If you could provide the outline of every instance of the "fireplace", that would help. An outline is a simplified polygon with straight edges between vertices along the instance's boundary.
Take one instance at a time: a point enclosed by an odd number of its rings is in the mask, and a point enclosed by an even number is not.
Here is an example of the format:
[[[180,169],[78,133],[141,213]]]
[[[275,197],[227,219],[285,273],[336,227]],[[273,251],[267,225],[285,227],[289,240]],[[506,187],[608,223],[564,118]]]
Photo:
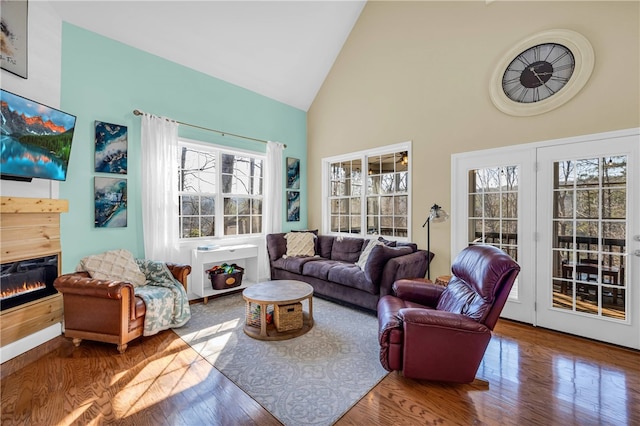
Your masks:
[[[56,277],[61,273],[62,253],[60,238],[60,215],[68,211],[68,201],[49,198],[30,198],[6,196],[0,196],[0,265],[1,269],[0,290],[0,363],[7,361],[55,338],[62,334],[63,309],[62,295],[56,291],[52,284]],[[40,276],[36,276],[34,270],[40,270]]]
[[[51,255],[32,259],[22,260],[1,264],[0,293],[0,310],[4,310],[54,294],[57,292],[53,285],[54,281],[58,275],[58,255]]]

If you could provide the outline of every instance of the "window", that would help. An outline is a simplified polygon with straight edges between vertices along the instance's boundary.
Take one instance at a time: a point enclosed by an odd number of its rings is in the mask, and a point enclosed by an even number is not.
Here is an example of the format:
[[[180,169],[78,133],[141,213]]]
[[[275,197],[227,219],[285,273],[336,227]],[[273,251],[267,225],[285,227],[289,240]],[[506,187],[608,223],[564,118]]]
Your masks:
[[[178,157],[179,191],[179,216],[180,238],[184,239],[254,234],[262,233],[263,172],[264,156],[228,150],[210,145],[190,143],[180,140]]]
[[[356,159],[333,163],[330,165],[331,171],[331,191],[330,202],[331,232],[340,232],[360,234],[362,229],[361,205],[362,203],[362,184],[363,176],[361,159]]]
[[[368,157],[367,195],[366,199],[367,203],[366,215],[367,225],[367,234],[401,237],[407,237],[408,231],[407,225],[408,211],[408,152],[404,151]]]
[[[350,154],[338,158],[324,159],[324,164],[326,192],[324,213],[325,232],[362,235],[380,235],[405,239],[409,237],[410,187],[409,161],[410,157],[410,142],[384,148]]]

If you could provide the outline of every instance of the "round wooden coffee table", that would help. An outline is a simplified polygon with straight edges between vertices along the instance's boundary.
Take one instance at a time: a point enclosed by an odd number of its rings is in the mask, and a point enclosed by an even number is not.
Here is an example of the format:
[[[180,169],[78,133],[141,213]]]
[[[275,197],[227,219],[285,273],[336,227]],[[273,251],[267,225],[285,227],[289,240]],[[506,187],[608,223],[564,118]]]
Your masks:
[[[262,340],[284,340],[300,336],[308,332],[313,327],[313,309],[312,304],[313,288],[308,284],[300,281],[290,280],[272,280],[252,285],[243,290],[242,295],[246,302],[246,318],[244,332],[251,337]],[[279,331],[274,324],[267,324],[267,312],[269,305],[273,306],[275,316],[277,310],[285,307],[292,310],[296,304],[306,299],[308,304],[308,312],[302,312],[302,327],[284,331]],[[252,321],[255,309],[259,309],[259,321]]]

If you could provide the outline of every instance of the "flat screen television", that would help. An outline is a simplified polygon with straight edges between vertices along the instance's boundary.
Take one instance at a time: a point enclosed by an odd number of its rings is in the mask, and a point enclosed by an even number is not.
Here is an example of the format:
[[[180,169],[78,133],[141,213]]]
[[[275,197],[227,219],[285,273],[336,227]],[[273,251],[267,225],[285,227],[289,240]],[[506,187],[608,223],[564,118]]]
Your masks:
[[[0,174],[2,178],[23,181],[30,181],[34,178],[48,179],[62,181],[66,180],[68,166],[76,120],[75,116],[4,90],[0,88],[0,116]]]

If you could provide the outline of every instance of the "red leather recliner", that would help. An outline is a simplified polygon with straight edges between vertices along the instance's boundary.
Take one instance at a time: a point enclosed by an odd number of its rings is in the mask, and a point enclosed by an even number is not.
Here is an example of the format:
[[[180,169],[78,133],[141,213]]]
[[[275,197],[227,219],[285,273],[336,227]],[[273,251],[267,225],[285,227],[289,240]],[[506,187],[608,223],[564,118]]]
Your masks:
[[[396,281],[393,286],[394,294],[382,297],[378,304],[380,359],[383,367],[389,371],[401,371],[404,376],[410,378],[459,383],[469,383],[473,381],[491,337],[491,333],[505,304],[513,284],[520,270],[519,265],[501,249],[487,245],[475,245],[466,248],[457,256],[452,266],[452,276],[447,287],[421,281],[406,279]]]

